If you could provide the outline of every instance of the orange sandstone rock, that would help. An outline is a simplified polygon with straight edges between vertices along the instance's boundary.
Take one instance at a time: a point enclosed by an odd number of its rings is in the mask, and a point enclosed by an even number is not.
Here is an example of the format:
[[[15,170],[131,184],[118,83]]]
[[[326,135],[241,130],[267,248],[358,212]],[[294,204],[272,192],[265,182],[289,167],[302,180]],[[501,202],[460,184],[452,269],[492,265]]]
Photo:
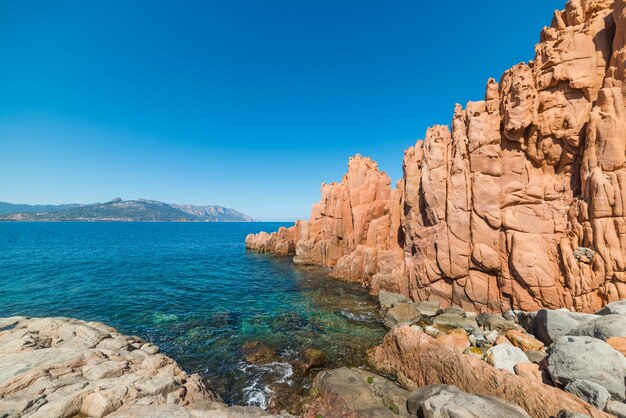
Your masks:
[[[518,330],[510,330],[506,332],[506,336],[513,346],[518,347],[524,351],[538,351],[544,348],[544,344],[532,336]]]
[[[618,351],[619,351],[626,356],[626,337],[612,337],[606,340],[606,342],[611,346]]]
[[[446,334],[437,336],[436,340],[450,350],[459,353],[463,353],[470,345],[468,337],[464,332],[464,334],[456,333]]]
[[[404,152],[403,176],[392,191],[390,179],[369,159],[357,155],[349,161],[348,171],[341,182],[322,186],[322,200],[313,209],[310,220],[275,234],[248,236],[247,247],[279,253],[295,254],[294,261],[332,267],[332,276],[363,283],[374,293],[384,289],[409,296],[416,301],[433,299],[474,311],[535,310],[542,307],[594,312],[606,303],[626,298],[626,107],[626,0],[570,0],[563,11],[556,11],[551,26],[543,29],[533,61],[512,66],[499,80],[489,79],[483,100],[455,107],[450,127],[440,125],[429,128],[424,138]]]

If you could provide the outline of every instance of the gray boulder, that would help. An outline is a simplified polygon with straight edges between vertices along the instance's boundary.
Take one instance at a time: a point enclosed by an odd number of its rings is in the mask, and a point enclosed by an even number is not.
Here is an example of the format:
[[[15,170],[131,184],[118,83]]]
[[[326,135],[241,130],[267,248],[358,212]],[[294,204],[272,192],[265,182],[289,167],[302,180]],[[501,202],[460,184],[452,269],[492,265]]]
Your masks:
[[[588,336],[600,339],[606,341],[608,338],[626,336],[626,317],[618,314],[606,314],[608,315],[599,316],[585,323],[570,331],[570,335],[579,336]]]
[[[443,309],[443,313],[452,314],[457,314],[462,315],[465,313],[463,309],[457,306],[450,306]]]
[[[400,294],[389,292],[385,290],[380,290],[378,296],[380,306],[382,310],[386,311],[395,305],[399,303],[403,303],[408,302],[408,299],[404,296]]]
[[[619,314],[618,315],[626,316],[626,299],[624,299],[619,301],[608,304],[597,312],[595,313],[598,315]]]
[[[461,391],[458,387],[451,385],[437,384],[423,387],[416,389],[410,393],[407,402],[407,408],[410,415],[415,416],[434,418],[474,418],[478,417],[485,418],[499,418],[503,417],[514,418],[529,418],[528,414],[520,407],[497,398],[488,396],[471,394]]]
[[[444,313],[437,316],[433,319],[433,324],[439,325],[444,327],[453,328],[461,328],[471,333],[473,329],[479,327],[475,320],[456,313]]]
[[[524,316],[520,314],[520,322],[528,332],[534,335],[546,345],[550,345],[560,337],[570,334],[572,330],[579,327],[585,323],[598,317],[595,315],[568,311],[563,309],[555,310],[541,309],[533,316],[531,321],[521,320]]]
[[[440,309],[440,301],[436,300],[430,301],[425,301],[417,303],[417,308],[421,313],[422,315],[430,317],[437,315]]]
[[[586,402],[596,407],[601,410],[604,410],[609,399],[610,399],[610,395],[606,388],[594,382],[582,379],[576,379],[565,386],[565,390],[575,395]]]
[[[391,328],[404,325],[412,325],[417,323],[421,318],[421,314],[414,303],[399,303],[390,308],[385,315],[383,322],[386,327]]]
[[[625,395],[626,359],[622,354],[603,341],[587,336],[564,336],[557,339],[552,347],[548,361],[548,371],[553,381],[558,384],[565,385],[578,379],[584,379],[598,384],[606,388],[613,398],[619,400],[624,400]]]
[[[485,330],[494,330],[501,334],[507,333],[506,331],[519,328],[514,322],[507,320],[502,317],[498,315],[490,315],[486,320],[484,324]]]
[[[515,374],[515,370],[514,369],[515,365],[522,363],[532,363],[520,348],[512,346],[508,344],[499,344],[489,349],[486,354],[486,362],[498,369],[507,370]]]
[[[618,418],[626,418],[626,403],[624,403],[616,401],[609,401],[607,404],[606,408],[606,412],[610,413],[614,415]]]

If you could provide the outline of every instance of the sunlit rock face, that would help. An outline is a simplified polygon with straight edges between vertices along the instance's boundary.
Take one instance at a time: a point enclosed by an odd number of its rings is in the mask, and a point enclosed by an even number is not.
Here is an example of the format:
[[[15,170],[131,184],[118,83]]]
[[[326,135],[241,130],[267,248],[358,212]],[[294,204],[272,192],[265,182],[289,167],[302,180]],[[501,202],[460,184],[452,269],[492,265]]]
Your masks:
[[[370,159],[357,156],[350,160],[348,171],[342,182],[322,186],[322,200],[312,210],[311,219],[270,237],[287,236],[289,253],[295,253],[294,261],[331,267],[333,276],[366,284],[376,293],[380,288],[402,293],[416,300],[436,299],[477,311],[566,307],[582,311],[593,311],[610,301],[626,298],[626,107],[626,0],[571,0],[562,11],[556,11],[551,26],[543,29],[533,62],[518,64],[505,72],[499,82],[488,80],[484,100],[456,106],[450,126],[431,126],[424,138],[404,152],[404,176],[392,191],[388,177]],[[259,236],[247,238],[252,244]]]

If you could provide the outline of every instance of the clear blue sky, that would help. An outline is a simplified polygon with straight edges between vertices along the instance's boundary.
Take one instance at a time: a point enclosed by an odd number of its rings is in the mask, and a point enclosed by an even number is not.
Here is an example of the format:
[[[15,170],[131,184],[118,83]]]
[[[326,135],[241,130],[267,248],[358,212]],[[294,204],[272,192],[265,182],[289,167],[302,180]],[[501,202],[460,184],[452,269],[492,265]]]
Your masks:
[[[384,1],[363,0],[171,1],[19,1],[0,1],[0,201],[23,203],[90,202],[143,197],[175,203],[214,204],[232,207],[260,219],[289,220],[310,215],[310,206],[319,199],[320,183],[341,180],[349,156],[358,153],[374,158],[395,182],[400,178],[403,150],[422,136],[429,125],[450,122],[454,103],[482,99],[487,77],[498,77],[509,66],[532,59],[541,28],[550,23],[553,10],[564,7],[564,0],[486,1],[477,2],[396,0]]]

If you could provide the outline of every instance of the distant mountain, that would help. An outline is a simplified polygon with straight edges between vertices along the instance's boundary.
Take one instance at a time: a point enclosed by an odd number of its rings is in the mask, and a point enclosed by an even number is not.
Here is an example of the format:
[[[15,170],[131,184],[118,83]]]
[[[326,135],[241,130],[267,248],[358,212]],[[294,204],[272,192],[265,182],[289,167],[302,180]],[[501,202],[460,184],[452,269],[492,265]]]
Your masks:
[[[252,218],[233,209],[217,206],[202,206],[169,204],[157,201],[143,199],[123,201],[119,197],[108,202],[83,205],[74,204],[62,205],[23,205],[0,202],[0,221],[124,221],[131,222],[135,221],[188,222],[253,222]]]
[[[38,205],[18,204],[14,204],[6,202],[0,202],[0,215],[5,214],[21,212],[29,213],[38,212],[57,212],[61,210],[69,209],[74,208],[81,206],[80,204],[73,204],[51,205]]]

